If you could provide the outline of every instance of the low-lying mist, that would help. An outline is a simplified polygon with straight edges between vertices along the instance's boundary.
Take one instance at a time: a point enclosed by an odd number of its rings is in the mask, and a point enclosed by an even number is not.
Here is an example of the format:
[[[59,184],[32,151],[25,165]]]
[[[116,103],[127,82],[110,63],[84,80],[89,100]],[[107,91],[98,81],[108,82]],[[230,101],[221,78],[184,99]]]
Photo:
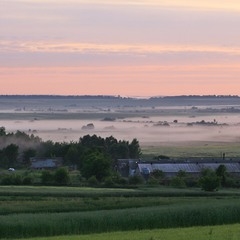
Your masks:
[[[38,120],[34,121],[20,120],[5,120],[0,122],[1,125],[5,127],[7,132],[14,132],[18,130],[26,132],[28,134],[33,134],[43,139],[44,141],[49,140],[60,142],[78,141],[80,137],[89,134],[91,135],[95,134],[104,137],[111,136],[111,135],[118,139],[122,139],[131,141],[133,138],[137,138],[141,145],[160,145],[164,144],[168,145],[175,144],[184,144],[190,142],[239,142],[240,140],[239,130],[240,126],[238,122],[238,116],[228,117],[227,118],[223,116],[214,118],[216,123],[218,124],[194,124],[203,118],[196,119],[198,118],[181,117],[176,120],[173,116],[161,119],[156,117],[150,118],[138,118],[115,120],[116,121],[86,120]],[[209,116],[203,119],[207,123],[212,123],[214,117],[209,117]],[[224,122],[221,120],[227,120]]]

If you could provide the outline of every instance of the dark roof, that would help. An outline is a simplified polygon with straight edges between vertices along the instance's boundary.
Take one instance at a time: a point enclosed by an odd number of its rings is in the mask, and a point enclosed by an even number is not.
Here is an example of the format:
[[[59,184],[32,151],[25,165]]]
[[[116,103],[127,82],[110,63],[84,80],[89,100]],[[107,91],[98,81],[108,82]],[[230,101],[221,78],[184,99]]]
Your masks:
[[[160,170],[167,173],[176,173],[180,171],[184,171],[188,173],[198,173],[202,171],[203,169],[208,168],[215,170],[221,165],[221,164],[226,166],[227,172],[232,173],[240,173],[240,163],[236,162],[233,162],[229,163],[138,163],[138,167],[140,172],[146,171],[144,170],[148,168],[151,173],[155,170]]]
[[[31,164],[31,168],[39,169],[46,168],[55,168],[59,166],[60,164],[61,166],[62,159],[58,158],[54,159],[49,158],[47,159],[32,159]]]

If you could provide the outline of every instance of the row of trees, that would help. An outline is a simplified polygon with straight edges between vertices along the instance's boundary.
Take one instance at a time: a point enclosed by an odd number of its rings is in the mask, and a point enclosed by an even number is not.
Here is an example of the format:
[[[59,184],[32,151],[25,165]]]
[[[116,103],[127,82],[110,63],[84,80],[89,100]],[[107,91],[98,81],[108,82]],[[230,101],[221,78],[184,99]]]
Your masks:
[[[79,169],[82,175],[87,179],[93,176],[96,177],[97,181],[102,181],[113,173],[116,165],[116,160],[122,158],[139,158],[141,154],[141,151],[139,143],[137,139],[133,139],[131,142],[123,140],[118,140],[112,136],[104,138],[96,135],[86,135],[82,137],[76,142],[64,142],[42,141],[40,138],[33,135],[27,135],[26,133],[18,131],[15,133],[6,133],[5,128],[1,126],[0,131],[0,146],[5,146],[0,151],[0,167],[8,168],[11,167],[29,167],[31,157],[39,157],[44,158],[55,157],[59,157],[63,158],[63,166],[70,166]]]
[[[203,190],[208,191],[214,191],[218,189],[220,187],[240,187],[240,182],[238,177],[230,176],[232,175],[228,174],[225,165],[221,164],[215,171],[211,169],[207,168],[202,170],[201,174],[199,176],[195,176],[188,174],[184,171],[179,171],[174,177],[170,178],[166,178],[163,172],[158,170],[155,171],[151,173],[147,180],[148,185],[149,184],[155,184],[170,185],[174,187],[178,187],[182,188],[189,187],[201,187]],[[135,181],[139,180],[139,184],[142,180],[136,177]]]

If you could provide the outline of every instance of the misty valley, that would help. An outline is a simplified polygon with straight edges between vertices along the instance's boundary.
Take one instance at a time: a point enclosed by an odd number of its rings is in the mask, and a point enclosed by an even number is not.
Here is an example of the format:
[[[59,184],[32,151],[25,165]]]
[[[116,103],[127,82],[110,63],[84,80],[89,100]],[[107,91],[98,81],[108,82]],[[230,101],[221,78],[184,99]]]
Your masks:
[[[87,134],[95,134],[104,137],[113,136],[119,139],[132,140],[130,139],[137,138],[142,146],[183,145],[187,144],[215,142],[221,143],[238,142],[240,140],[238,131],[240,126],[240,98],[235,96],[190,96],[168,97],[150,98],[146,99],[104,96],[0,96],[0,125],[5,127],[8,132],[13,132],[19,130],[27,133],[36,135],[44,140],[63,141],[75,141]]]

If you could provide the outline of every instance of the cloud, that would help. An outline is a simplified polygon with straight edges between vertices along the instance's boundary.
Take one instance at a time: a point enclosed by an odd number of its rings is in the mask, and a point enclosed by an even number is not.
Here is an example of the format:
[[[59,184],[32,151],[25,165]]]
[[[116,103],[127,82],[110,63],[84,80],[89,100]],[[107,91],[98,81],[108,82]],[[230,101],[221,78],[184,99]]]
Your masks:
[[[57,53],[93,53],[98,54],[105,53],[134,54],[150,54],[173,53],[183,53],[187,52],[196,53],[219,53],[233,55],[240,55],[240,47],[225,46],[207,45],[180,45],[162,44],[158,45],[150,44],[152,45],[142,44],[106,44],[90,43],[68,42],[63,42],[51,41],[47,42],[41,41],[0,41],[0,52],[34,52]]]

